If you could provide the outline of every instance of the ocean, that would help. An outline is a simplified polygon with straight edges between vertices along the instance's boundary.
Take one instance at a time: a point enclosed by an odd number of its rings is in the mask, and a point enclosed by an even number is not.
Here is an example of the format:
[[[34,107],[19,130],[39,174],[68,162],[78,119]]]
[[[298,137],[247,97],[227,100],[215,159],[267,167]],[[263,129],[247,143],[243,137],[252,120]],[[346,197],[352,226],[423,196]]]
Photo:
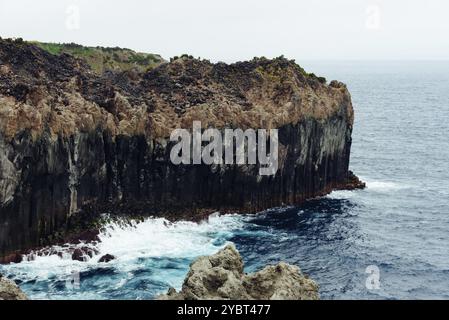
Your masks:
[[[112,223],[104,227],[100,236],[103,241],[96,246],[99,254],[87,262],[72,261],[64,247],[56,247],[54,251],[59,253],[12,265],[0,266],[0,272],[15,280],[32,299],[151,299],[171,287],[180,288],[191,262],[198,256],[212,254],[230,242],[234,242],[244,258],[247,272],[257,271],[266,265],[284,261],[297,265],[320,285],[321,299],[449,299],[449,140],[449,61],[376,61],[328,62],[310,61],[300,64],[307,70],[330,80],[336,79],[347,84],[352,95],[356,115],[350,168],[367,184],[367,189],[355,191],[339,191],[322,198],[309,201],[301,207],[274,209],[255,215],[241,215],[213,216],[203,223],[181,222],[171,223],[162,219],[151,219],[132,225]],[[98,257],[108,253],[118,258],[107,264],[97,263]]]

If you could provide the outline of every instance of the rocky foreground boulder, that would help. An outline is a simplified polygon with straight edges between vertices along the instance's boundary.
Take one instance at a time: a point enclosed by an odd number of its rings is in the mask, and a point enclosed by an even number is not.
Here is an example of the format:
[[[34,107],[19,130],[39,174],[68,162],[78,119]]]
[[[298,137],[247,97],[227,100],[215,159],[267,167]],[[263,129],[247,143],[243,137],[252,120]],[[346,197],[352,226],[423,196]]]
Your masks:
[[[26,296],[20,288],[12,281],[0,275],[0,300],[28,300],[27,296]]]
[[[229,299],[246,300],[319,300],[318,286],[315,282],[302,274],[299,268],[282,262],[274,266],[267,266],[263,270],[246,275],[243,270],[244,265],[241,256],[232,244],[214,255],[201,257],[192,263],[181,290],[178,294],[175,289],[170,289],[167,294],[159,297],[160,300],[225,300]]]

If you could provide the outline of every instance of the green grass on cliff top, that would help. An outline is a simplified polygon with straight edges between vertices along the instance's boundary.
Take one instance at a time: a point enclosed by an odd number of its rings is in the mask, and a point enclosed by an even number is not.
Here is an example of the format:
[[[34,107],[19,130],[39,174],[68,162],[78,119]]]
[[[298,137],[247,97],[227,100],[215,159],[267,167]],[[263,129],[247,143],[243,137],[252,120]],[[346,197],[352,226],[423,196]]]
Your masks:
[[[88,47],[72,43],[68,44],[51,43],[47,43],[35,41],[30,42],[31,43],[54,55],[58,55],[65,53],[72,55],[85,61],[91,67],[94,72],[101,74],[105,72],[114,70],[119,71],[124,71],[132,69],[136,69],[142,72],[145,72],[154,68],[165,61],[160,55],[148,53],[139,53],[129,49],[116,47],[112,48],[98,47]],[[317,79],[320,83],[326,83],[325,77],[319,77],[312,73],[308,73],[302,68],[295,63],[299,71],[306,76]],[[262,60],[267,58],[262,57],[254,59]],[[192,57],[184,54],[181,58],[186,57]],[[175,60],[180,57],[175,57],[170,60]],[[282,56],[276,59],[285,59]]]
[[[72,55],[85,61],[95,72],[100,73],[111,70],[117,70],[124,71],[134,69],[144,72],[152,69],[164,61],[162,57],[155,54],[139,53],[129,49],[118,48],[90,47],[83,46],[71,43],[72,44],[43,43],[41,42],[29,42],[54,55],[58,55],[65,53]]]

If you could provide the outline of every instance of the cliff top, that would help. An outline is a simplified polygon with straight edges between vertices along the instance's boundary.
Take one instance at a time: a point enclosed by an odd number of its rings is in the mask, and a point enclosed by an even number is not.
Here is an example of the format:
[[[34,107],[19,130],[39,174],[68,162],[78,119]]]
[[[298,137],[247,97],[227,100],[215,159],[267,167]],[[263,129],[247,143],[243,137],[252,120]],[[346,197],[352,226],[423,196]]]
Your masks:
[[[25,130],[29,131],[36,137],[46,130],[55,136],[59,134],[70,135],[77,131],[86,131],[98,128],[108,130],[115,134],[144,134],[153,138],[167,137],[175,127],[190,128],[194,119],[202,121],[204,127],[275,128],[310,117],[320,119],[334,115],[347,117],[352,121],[352,106],[346,86],[336,81],[326,84],[325,79],[307,73],[292,60],[281,57],[275,59],[257,58],[249,61],[230,64],[209,62],[185,55],[148,67],[132,67],[128,64],[123,67],[97,68],[83,55],[75,52],[91,52],[92,56],[122,52],[132,55],[127,49],[85,48],[74,45],[54,45],[29,43],[20,40],[0,40],[0,130],[8,138],[13,138],[16,134]],[[121,65],[116,61],[111,64]]]
[[[144,72],[149,70],[166,61],[159,55],[155,54],[135,52],[135,51],[125,48],[113,47],[114,48],[104,47],[89,47],[71,43],[67,44],[45,43],[35,41],[30,43],[35,45],[54,55],[59,56],[63,54],[68,54],[85,61],[93,71],[100,74],[109,71],[124,71],[134,69]]]

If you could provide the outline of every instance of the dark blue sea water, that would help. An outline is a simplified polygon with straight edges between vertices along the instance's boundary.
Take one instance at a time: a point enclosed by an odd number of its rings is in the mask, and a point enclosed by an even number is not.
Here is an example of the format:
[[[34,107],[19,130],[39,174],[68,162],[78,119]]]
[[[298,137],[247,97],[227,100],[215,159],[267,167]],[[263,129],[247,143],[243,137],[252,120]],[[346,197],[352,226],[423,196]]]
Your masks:
[[[244,258],[247,272],[255,271],[270,263],[276,263],[282,260],[295,264],[319,283],[321,296],[326,299],[449,299],[449,138],[449,62],[310,62],[303,65],[306,70],[347,83],[352,94],[356,115],[351,167],[368,185],[367,190],[335,192],[329,196],[311,201],[299,208],[274,209],[254,216],[233,215],[210,218],[208,223],[197,224],[186,222],[171,224],[161,219],[151,219],[133,226],[107,225],[102,235],[102,242],[96,246],[100,254],[87,262],[74,262],[67,256],[52,255],[15,265],[1,266],[0,271],[17,280],[32,299],[150,299],[172,286],[179,288],[191,262],[196,256],[214,253],[228,242],[234,242]],[[366,285],[369,267],[379,270],[379,289]],[[109,264],[97,264],[99,256],[105,253],[115,254],[118,258]],[[75,275],[79,276],[79,288],[67,282]]]

